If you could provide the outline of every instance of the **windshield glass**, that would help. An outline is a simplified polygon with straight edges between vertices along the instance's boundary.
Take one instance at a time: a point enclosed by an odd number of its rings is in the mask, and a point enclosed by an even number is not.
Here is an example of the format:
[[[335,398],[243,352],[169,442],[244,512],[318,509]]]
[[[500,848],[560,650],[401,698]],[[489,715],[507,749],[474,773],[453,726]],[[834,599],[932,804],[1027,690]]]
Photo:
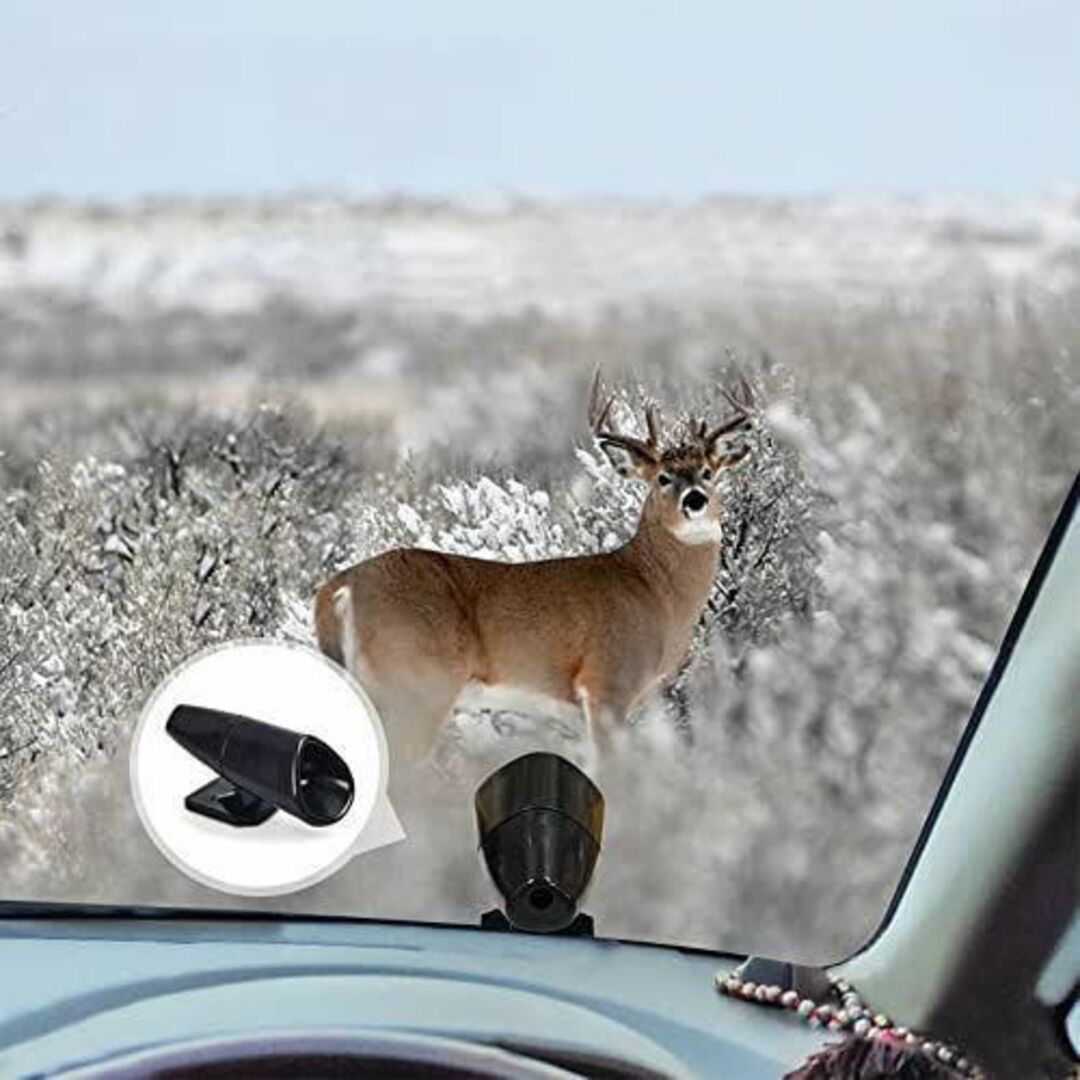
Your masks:
[[[662,7],[629,20],[554,10],[545,26],[520,25],[494,10],[366,19],[346,5],[187,7],[166,17],[118,0],[58,21],[20,4],[0,59],[8,153],[0,193],[0,898],[225,907],[473,923],[499,900],[478,857],[473,791],[494,768],[527,751],[552,750],[584,768],[606,797],[601,859],[584,905],[601,934],[820,961],[853,951],[878,923],[1080,453],[1080,196],[1059,181],[1080,175],[1075,145],[1056,136],[1080,126],[1075,64],[1047,58],[1069,34],[1046,35],[1035,52],[1024,15],[958,13],[953,26],[921,6],[887,29],[876,12],[709,15],[676,29]],[[200,649],[253,637],[318,648],[365,687],[388,730],[392,801],[408,839],[355,858],[303,890],[259,898],[211,889],[167,862],[143,828],[128,779],[132,732],[157,687]],[[513,575],[462,560],[402,561],[400,574],[366,561],[403,547],[510,564],[595,555]],[[331,818],[352,805],[317,769],[345,770],[337,745],[309,741],[303,758]],[[918,76],[887,94],[875,72],[904,51]],[[1007,114],[1023,153],[1000,133]]]

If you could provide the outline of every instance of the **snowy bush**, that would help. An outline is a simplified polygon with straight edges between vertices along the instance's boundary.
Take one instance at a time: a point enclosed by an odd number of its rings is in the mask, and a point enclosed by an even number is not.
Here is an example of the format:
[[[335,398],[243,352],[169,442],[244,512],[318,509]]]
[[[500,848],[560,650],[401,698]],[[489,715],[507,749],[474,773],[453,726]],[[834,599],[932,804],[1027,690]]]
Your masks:
[[[336,478],[326,486],[325,472],[339,469],[336,452],[285,431],[280,415],[263,412],[237,430],[185,422],[181,439],[160,431],[125,464],[88,459],[64,467],[43,462],[31,487],[9,493],[0,510],[2,556],[0,646],[6,673],[0,696],[0,790],[11,786],[23,765],[49,747],[80,755],[114,748],[127,733],[140,700],[171,667],[200,646],[239,636],[274,633],[284,624],[290,590],[313,589],[326,563],[310,560],[312,548],[333,562],[342,542],[341,525],[329,508],[338,493]]]

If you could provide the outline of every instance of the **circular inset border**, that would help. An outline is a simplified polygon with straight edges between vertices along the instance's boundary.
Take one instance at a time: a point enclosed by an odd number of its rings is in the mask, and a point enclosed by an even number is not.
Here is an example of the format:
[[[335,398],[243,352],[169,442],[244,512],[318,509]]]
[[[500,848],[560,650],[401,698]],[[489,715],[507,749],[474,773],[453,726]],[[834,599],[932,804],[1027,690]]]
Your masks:
[[[135,808],[148,835],[165,858],[188,877],[214,890],[241,896],[280,896],[306,888],[334,874],[362,848],[361,836],[380,803],[386,800],[389,764],[387,744],[378,714],[362,687],[341,667],[307,645],[263,639],[242,639],[203,649],[172,670],[148,698],[131,739],[129,776]],[[346,759],[355,778],[355,801],[341,822],[320,829],[309,826],[280,811],[257,828],[239,828],[193,815],[182,806],[185,796],[215,775],[164,732],[166,720],[177,704],[197,705],[239,714],[319,737],[331,745]]]

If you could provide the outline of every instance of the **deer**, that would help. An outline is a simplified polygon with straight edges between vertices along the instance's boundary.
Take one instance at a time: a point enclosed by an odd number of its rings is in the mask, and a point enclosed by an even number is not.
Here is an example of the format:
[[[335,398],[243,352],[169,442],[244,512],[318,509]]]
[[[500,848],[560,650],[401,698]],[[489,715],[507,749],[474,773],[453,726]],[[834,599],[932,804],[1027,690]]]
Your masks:
[[[748,444],[732,446],[728,440],[749,428],[753,396],[745,380],[724,396],[736,412],[715,427],[688,416],[683,439],[663,443],[657,405],[645,407],[645,437],[623,433],[610,419],[616,395],[604,390],[598,370],[589,394],[588,415],[594,440],[618,474],[648,486],[633,538],[616,549],[602,553],[511,563],[416,548],[392,549],[338,572],[317,591],[314,622],[320,650],[361,682],[385,725],[393,760],[422,761],[456,708],[508,709],[564,724],[584,724],[591,742],[585,745],[597,768],[611,756],[613,740],[641,701],[681,668],[716,576],[722,535],[720,477],[749,454]]]

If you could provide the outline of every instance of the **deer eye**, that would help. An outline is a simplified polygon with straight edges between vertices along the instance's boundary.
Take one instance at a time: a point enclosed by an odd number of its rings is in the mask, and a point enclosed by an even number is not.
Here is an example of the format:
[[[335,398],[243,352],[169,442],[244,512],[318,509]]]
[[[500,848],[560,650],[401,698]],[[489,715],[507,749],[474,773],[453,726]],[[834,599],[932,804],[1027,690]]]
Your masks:
[[[701,479],[706,482],[712,479],[713,474],[711,469],[706,467],[702,470],[701,475]]]
[[[666,473],[660,473],[658,477],[658,484],[662,487],[668,487],[672,482],[672,477]]]

